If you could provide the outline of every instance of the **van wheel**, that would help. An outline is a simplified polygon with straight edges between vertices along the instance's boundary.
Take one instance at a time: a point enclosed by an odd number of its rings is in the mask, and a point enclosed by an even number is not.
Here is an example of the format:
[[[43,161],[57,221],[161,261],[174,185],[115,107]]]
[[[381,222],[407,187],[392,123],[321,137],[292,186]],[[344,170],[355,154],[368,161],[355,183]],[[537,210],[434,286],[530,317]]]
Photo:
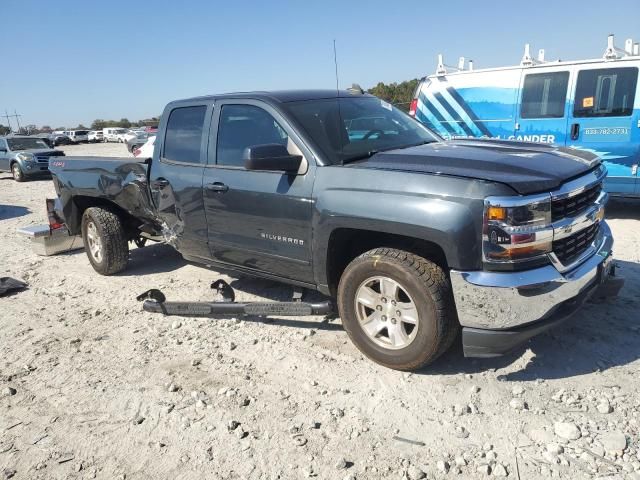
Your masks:
[[[25,179],[24,174],[19,164],[17,162],[13,164],[12,163],[11,170],[12,174],[15,181],[18,182],[23,182]]]
[[[418,369],[433,361],[450,347],[456,337],[459,326],[456,317],[450,283],[442,268],[426,259],[404,251],[387,248],[378,248],[360,255],[347,266],[340,280],[338,288],[338,306],[343,325],[352,341],[362,353],[377,363],[393,369],[410,371]]]
[[[110,275],[120,272],[126,268],[129,253],[128,242],[122,222],[119,216],[105,208],[93,207],[88,209],[83,213],[81,230],[86,253],[95,271],[103,275]]]

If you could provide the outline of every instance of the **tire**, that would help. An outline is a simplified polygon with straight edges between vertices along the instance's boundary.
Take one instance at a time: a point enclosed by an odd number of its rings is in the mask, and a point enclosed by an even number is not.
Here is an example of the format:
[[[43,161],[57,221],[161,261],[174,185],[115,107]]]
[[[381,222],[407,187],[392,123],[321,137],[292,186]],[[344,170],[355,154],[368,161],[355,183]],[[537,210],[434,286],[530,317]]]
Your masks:
[[[129,250],[127,237],[120,217],[111,211],[100,207],[88,208],[83,214],[81,230],[86,253],[95,271],[106,276],[117,273],[125,269],[128,261]]]
[[[16,162],[11,165],[11,172],[15,181],[18,182],[24,182],[25,180],[25,176],[19,164],[19,163]]]
[[[455,339],[459,329],[449,280],[441,267],[421,257],[404,251],[387,248],[379,248],[367,252],[354,259],[346,268],[341,277],[338,288],[338,306],[343,325],[352,342],[366,356],[378,364],[397,370],[410,371],[418,369],[432,362],[448,349]]]

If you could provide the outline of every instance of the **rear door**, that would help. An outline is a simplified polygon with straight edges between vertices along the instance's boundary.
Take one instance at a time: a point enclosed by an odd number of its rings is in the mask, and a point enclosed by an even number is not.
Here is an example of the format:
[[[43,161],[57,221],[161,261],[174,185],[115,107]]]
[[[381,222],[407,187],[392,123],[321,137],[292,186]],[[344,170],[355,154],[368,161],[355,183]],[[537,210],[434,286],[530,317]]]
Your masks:
[[[638,82],[638,66],[620,66],[614,62],[604,68],[602,64],[579,67],[575,82],[573,107],[570,116],[568,145],[596,153],[602,157],[608,169],[608,175],[605,181],[605,188],[608,192],[621,195],[634,195],[637,191],[637,175],[640,140],[638,108],[634,109],[637,96]]]
[[[211,252],[214,259],[221,263],[308,283],[314,282],[311,261],[312,192],[315,164],[309,151],[282,115],[267,103],[251,100],[217,100],[209,145],[209,164],[204,173],[204,194]],[[276,171],[250,171],[245,169],[242,157],[245,148],[254,145],[275,143],[285,144],[290,153],[304,156],[299,174],[288,174]]]
[[[559,70],[555,68],[536,68],[531,70],[523,69],[523,75],[515,136],[517,140],[554,144],[564,146],[567,138],[567,118],[569,113],[568,96],[570,73],[568,69]]]
[[[168,106],[162,117],[168,119],[160,134],[163,141],[158,143],[159,152],[154,157],[149,177],[151,195],[162,224],[162,231],[166,241],[175,247],[184,255],[209,259],[209,251],[207,241],[207,228],[204,210],[202,187],[203,172],[206,159],[207,137],[204,133],[209,128],[213,102],[192,102]]]

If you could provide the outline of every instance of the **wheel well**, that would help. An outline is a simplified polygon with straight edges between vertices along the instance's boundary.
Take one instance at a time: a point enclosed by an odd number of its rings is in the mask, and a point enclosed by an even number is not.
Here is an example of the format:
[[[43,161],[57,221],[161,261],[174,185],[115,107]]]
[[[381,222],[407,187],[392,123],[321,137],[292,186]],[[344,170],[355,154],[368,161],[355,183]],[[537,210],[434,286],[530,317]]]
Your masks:
[[[426,240],[394,234],[364,230],[340,228],[332,232],[328,245],[327,256],[327,277],[329,284],[329,289],[332,295],[336,294],[339,280],[347,265],[355,258],[365,252],[380,247],[396,248],[413,253],[431,261],[442,267],[445,272],[448,270],[446,257],[442,248],[434,243]]]
[[[140,221],[116,204],[106,199],[94,197],[82,196],[74,196],[73,200],[76,207],[75,212],[75,218],[78,231],[79,231],[83,215],[86,209],[93,207],[100,207],[111,211],[117,215],[122,220],[124,227],[130,240],[139,236],[139,231],[138,227],[142,224]]]

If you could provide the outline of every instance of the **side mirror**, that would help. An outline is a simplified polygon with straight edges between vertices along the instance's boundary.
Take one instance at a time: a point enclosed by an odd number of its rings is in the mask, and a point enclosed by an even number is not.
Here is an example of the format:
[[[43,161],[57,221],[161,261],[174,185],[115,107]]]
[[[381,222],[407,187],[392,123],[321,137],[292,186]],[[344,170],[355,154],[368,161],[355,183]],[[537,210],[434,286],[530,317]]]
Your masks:
[[[289,173],[295,173],[299,170],[302,160],[302,155],[292,155],[287,151],[286,147],[280,144],[266,144],[262,145],[256,145],[245,148],[243,155],[246,170],[269,171],[283,171]]]
[[[0,152],[6,153],[7,151],[8,150],[4,147],[0,147]]]

